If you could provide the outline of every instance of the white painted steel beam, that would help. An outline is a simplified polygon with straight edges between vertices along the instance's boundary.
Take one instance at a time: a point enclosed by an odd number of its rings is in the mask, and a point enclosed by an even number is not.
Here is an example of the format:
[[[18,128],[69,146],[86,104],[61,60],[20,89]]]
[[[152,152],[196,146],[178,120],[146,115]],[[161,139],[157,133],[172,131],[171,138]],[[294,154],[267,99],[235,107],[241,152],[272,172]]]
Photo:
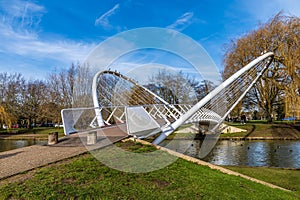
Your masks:
[[[258,78],[254,80],[257,81],[259,77],[260,78],[262,74],[265,70],[270,64],[273,58],[274,54],[271,52],[269,52],[257,58],[241,69],[234,74],[220,85],[207,95],[200,101],[184,114],[177,120],[169,126],[165,128],[159,136],[159,137],[155,139],[153,143],[157,144],[161,143],[164,139],[172,133],[180,126],[192,116],[207,103],[214,97],[219,93],[226,87],[231,84],[231,83],[253,67],[257,64],[269,58],[271,59],[267,65],[265,67],[261,74],[258,74]],[[244,96],[242,96],[238,99],[241,100]],[[224,119],[227,116],[223,116]],[[235,105],[238,103],[236,101]],[[243,93],[243,95],[247,94]],[[251,85],[252,86],[255,82]]]

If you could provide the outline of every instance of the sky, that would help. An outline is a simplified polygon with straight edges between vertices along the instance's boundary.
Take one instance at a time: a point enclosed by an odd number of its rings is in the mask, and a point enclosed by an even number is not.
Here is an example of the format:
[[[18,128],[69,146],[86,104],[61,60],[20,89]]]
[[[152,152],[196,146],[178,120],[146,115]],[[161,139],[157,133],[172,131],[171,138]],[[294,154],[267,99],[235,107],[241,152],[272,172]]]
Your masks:
[[[294,0],[220,0],[134,0],[126,0],[120,1],[110,0],[0,0],[0,73],[6,72],[11,73],[17,72],[23,74],[26,79],[45,79],[50,73],[69,68],[72,63],[82,63],[93,49],[101,42],[121,32],[144,27],[155,27],[173,29],[188,36],[201,45],[211,57],[220,71],[223,69],[223,63],[224,47],[232,40],[243,36],[248,32],[257,28],[259,23],[265,23],[280,11],[300,17],[300,0]]]

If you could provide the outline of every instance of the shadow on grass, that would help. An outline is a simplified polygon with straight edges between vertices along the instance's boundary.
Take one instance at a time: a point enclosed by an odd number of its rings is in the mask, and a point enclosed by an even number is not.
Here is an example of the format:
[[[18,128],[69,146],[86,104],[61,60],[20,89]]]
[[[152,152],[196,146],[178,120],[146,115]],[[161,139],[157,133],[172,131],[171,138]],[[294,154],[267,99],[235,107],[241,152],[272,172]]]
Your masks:
[[[251,124],[252,128],[251,129],[243,138],[244,139],[250,136],[256,129],[256,125],[255,124]]]

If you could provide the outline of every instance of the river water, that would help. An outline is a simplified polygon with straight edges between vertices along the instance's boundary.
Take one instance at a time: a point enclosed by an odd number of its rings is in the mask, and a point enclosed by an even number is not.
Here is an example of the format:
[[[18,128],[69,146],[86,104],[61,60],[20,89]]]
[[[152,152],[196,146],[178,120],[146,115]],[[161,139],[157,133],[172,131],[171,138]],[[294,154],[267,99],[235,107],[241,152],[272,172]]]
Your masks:
[[[209,154],[204,158],[202,160],[218,165],[248,166],[264,166],[271,167],[294,168],[300,169],[300,141],[286,141],[282,140],[242,141],[220,140]],[[201,140],[196,140],[192,141],[188,140],[172,140],[172,142],[164,141],[161,145],[163,146],[168,144],[168,148],[196,158],[200,158],[201,144]],[[42,145],[46,144],[48,141],[30,140],[0,140],[0,152],[6,151],[18,148],[20,148],[37,144]]]
[[[300,168],[300,141],[268,140],[256,141],[241,141],[219,140],[213,150],[204,158],[202,160],[218,165],[246,166],[259,166],[289,168]],[[170,146],[168,143],[168,147],[179,152],[196,158],[200,158],[201,144],[200,140],[191,141],[187,140],[173,140]],[[186,145],[190,145],[189,146],[186,151]],[[162,146],[166,145],[165,141]]]
[[[37,144],[42,145],[47,144],[47,141],[39,140],[1,140],[0,138],[0,152],[11,150],[24,147],[33,145]]]

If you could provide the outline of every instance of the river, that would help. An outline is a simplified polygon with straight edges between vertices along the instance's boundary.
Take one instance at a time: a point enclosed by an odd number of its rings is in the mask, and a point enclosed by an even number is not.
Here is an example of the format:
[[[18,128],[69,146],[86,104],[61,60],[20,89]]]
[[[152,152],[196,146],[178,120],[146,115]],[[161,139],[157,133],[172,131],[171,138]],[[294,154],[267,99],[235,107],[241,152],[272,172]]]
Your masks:
[[[218,165],[246,166],[250,166],[263,167],[261,166],[270,167],[293,168],[300,169],[300,141],[269,140],[253,141],[241,141],[223,140],[219,140],[213,150],[204,158],[202,160]],[[186,140],[173,140],[167,147],[177,151],[196,158],[199,158],[200,153],[201,141],[199,140],[192,141]],[[167,142],[163,142],[162,146],[166,145]],[[187,145],[189,145],[186,151],[184,150]]]
[[[39,140],[1,140],[0,138],[0,152],[11,150],[24,147],[33,145],[37,144],[44,145],[42,144],[47,144],[47,141]]]
[[[263,166],[270,167],[295,168],[300,169],[300,141],[269,140],[256,141],[258,140],[249,141],[220,140],[209,154],[204,158],[202,160],[218,165],[247,166],[255,166],[259,167]],[[165,141],[160,145],[164,146],[168,143],[168,148],[172,149],[185,154],[196,158],[200,158],[200,154],[201,140],[196,140],[192,141],[188,140],[172,140],[172,142]],[[38,144],[42,145],[47,143],[47,141],[33,140],[0,140],[0,152],[1,152],[33,145]]]

